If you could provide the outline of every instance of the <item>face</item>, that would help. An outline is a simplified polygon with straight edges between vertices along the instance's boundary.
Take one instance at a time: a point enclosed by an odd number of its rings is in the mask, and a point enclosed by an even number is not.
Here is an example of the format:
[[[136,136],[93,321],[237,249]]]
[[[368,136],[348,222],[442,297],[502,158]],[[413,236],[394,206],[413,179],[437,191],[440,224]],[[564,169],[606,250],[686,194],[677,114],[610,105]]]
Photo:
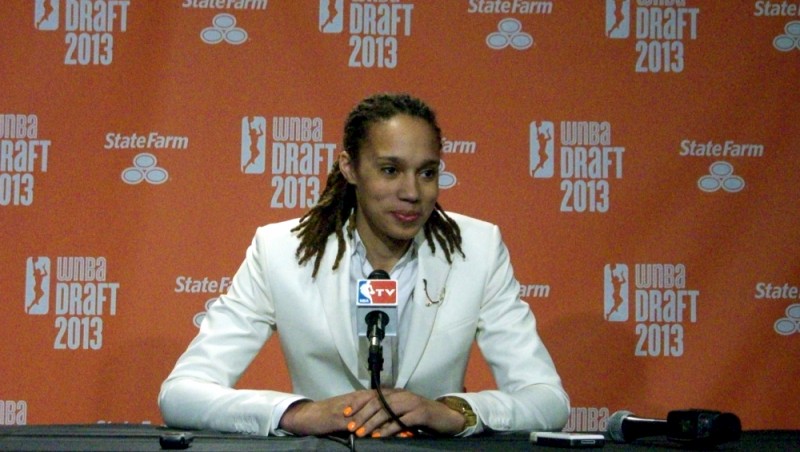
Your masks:
[[[358,162],[353,161],[345,151],[340,154],[339,165],[347,181],[355,186],[357,201],[356,228],[367,247],[380,244],[392,250],[404,249],[424,225],[433,211],[438,195],[438,169],[440,157],[440,148],[433,128],[423,119],[400,114],[384,121],[374,123],[370,126],[367,137],[359,152]]]

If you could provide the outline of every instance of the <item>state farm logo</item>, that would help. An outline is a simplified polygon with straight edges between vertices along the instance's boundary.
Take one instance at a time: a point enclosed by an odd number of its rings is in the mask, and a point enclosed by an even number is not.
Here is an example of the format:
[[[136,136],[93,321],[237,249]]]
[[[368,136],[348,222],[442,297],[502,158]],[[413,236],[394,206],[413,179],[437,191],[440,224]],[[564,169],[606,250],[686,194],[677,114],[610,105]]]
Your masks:
[[[518,20],[514,18],[506,18],[499,21],[498,26],[498,30],[487,35],[486,42],[487,46],[495,50],[501,50],[510,47],[516,50],[524,50],[529,48],[533,45],[534,39],[529,33],[522,31],[522,23]]]
[[[440,189],[447,189],[451,188],[455,186],[457,182],[457,178],[455,174],[451,172],[445,171],[445,165],[444,160],[440,160],[439,165],[439,172],[438,185]]]
[[[785,25],[784,30],[786,32],[775,37],[773,41],[773,46],[778,50],[784,52],[788,52],[795,49],[800,50],[800,21],[791,21]]]
[[[161,184],[167,181],[169,176],[167,170],[157,166],[157,159],[154,154],[146,153],[141,153],[134,157],[133,162],[134,166],[124,169],[121,175],[122,180],[129,185],[136,185],[143,181],[156,185]]]
[[[786,336],[800,332],[800,304],[792,304],[786,308],[784,317],[777,320],[774,325],[774,329],[778,334]]]
[[[232,14],[224,13],[220,13],[215,16],[212,21],[212,26],[203,29],[200,35],[202,41],[210,45],[218,44],[224,41],[229,44],[236,45],[242,44],[247,40],[248,36],[247,32],[242,28],[236,26],[237,20]]]
[[[733,193],[741,191],[745,186],[745,182],[742,177],[733,174],[733,167],[730,163],[723,161],[718,161],[711,164],[709,168],[709,174],[703,176],[698,179],[698,186],[702,191],[709,192],[714,192],[721,189],[727,192]]]

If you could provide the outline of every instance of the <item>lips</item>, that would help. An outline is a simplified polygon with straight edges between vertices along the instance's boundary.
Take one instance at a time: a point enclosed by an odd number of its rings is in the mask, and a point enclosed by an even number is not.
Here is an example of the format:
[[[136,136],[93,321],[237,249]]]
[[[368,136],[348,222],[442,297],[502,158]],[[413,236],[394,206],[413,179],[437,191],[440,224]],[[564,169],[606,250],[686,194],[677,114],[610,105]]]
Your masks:
[[[421,216],[421,214],[417,212],[393,211],[392,213],[395,218],[402,222],[407,223],[411,223],[417,221]]]

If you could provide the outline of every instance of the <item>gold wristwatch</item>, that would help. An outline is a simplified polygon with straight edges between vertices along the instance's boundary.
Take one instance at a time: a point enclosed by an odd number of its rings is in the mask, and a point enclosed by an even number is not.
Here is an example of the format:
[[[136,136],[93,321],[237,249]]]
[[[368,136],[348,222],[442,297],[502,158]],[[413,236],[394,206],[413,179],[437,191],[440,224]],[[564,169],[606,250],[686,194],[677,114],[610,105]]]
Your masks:
[[[446,396],[437,400],[444,404],[449,408],[452,409],[460,413],[465,419],[464,429],[475,426],[477,423],[477,416],[467,401],[459,397],[451,396]]]

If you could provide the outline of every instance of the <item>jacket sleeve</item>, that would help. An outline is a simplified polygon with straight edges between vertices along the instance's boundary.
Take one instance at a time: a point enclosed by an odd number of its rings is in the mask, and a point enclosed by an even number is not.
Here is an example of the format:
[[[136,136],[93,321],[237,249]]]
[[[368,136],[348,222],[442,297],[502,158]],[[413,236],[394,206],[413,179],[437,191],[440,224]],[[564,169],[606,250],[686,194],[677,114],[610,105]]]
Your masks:
[[[230,290],[211,305],[196,337],[178,360],[171,373],[162,385],[158,400],[163,419],[168,426],[179,428],[205,429],[266,435],[277,433],[274,428],[278,423],[274,413],[283,413],[275,407],[285,407],[300,396],[269,390],[244,390],[233,387],[275,329],[274,311],[267,274],[264,243],[258,232],[247,251],[244,261],[234,276]]]
[[[492,370],[498,389],[471,393],[449,394],[463,398],[471,405],[478,416],[478,424],[461,435],[470,435],[486,429],[495,431],[544,430],[561,430],[566,424],[569,414],[569,398],[563,387],[553,361],[537,332],[535,318],[528,304],[520,298],[519,284],[514,276],[508,251],[500,236],[499,228],[494,226],[489,242],[493,249],[479,317],[476,339],[482,354]]]

